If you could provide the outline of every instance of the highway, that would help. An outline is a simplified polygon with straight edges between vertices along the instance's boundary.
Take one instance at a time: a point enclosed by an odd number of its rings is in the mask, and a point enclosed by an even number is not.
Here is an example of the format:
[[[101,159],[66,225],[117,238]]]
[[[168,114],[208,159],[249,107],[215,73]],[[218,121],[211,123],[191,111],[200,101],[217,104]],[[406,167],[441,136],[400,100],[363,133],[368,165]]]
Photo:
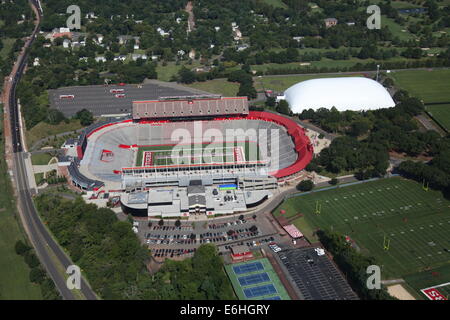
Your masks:
[[[66,270],[68,266],[73,264],[69,258],[54,240],[42,222],[34,205],[31,192],[29,188],[27,167],[24,160],[28,155],[24,151],[21,136],[21,129],[20,114],[18,108],[16,96],[16,87],[25,68],[28,50],[32,44],[39,30],[40,22],[42,14],[38,0],[30,0],[30,3],[37,14],[37,22],[34,31],[30,37],[26,42],[23,50],[19,56],[12,73],[9,86],[5,87],[5,94],[8,98],[5,108],[9,111],[11,128],[11,137],[5,135],[7,139],[11,138],[13,149],[13,164],[12,168],[14,177],[13,182],[17,192],[19,212],[24,227],[31,241],[42,264],[55,284],[57,289],[65,300],[74,300],[77,298],[72,291],[68,289],[64,275],[62,273]],[[81,281],[81,292],[87,300],[95,300],[98,298],[82,276]],[[65,270],[58,269],[58,265],[62,266]]]

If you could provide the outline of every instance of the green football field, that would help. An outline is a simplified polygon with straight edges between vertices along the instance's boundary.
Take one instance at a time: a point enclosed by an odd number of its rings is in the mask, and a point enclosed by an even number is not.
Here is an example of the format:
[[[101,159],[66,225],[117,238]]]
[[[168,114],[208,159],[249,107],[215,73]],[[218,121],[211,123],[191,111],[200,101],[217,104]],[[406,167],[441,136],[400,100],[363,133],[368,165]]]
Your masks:
[[[226,272],[232,284],[234,290],[240,301],[241,300],[262,300],[266,299],[287,300],[291,300],[281,281],[267,258],[261,258],[263,259],[253,260],[247,262],[225,265]],[[253,291],[255,288],[272,284],[276,291],[268,294],[253,296],[253,293],[249,293],[248,291]],[[250,267],[256,264],[261,264],[262,268],[255,268],[251,269],[247,272],[237,274],[234,268],[243,268]],[[268,280],[264,280],[260,281],[259,276],[265,273]],[[251,297],[246,297],[245,290],[249,296]]]
[[[435,105],[430,105],[426,107],[427,112],[443,127],[448,131],[450,131],[450,102],[449,104]]]
[[[138,149],[136,161],[136,166],[145,166],[144,160],[144,152],[151,151],[152,162],[152,166],[159,166],[185,164],[189,163],[193,164],[197,164],[217,162],[231,162],[235,160],[235,152],[239,152],[244,160],[249,161],[255,161],[260,160],[259,145],[254,142],[244,141],[246,142],[237,142],[233,144],[220,143],[194,144],[187,146],[177,146],[177,148],[183,147],[185,150],[181,152],[179,151],[173,152],[175,146],[171,145],[155,146],[143,146]]]
[[[418,298],[428,300],[428,298],[421,291],[422,289],[431,288],[435,288],[444,296],[450,299],[450,264],[446,264],[446,265],[433,269],[419,272],[414,274],[408,275],[404,278],[406,282],[407,287],[411,288],[416,294],[414,295]]]
[[[328,228],[350,236],[361,249],[363,253],[373,256],[382,264],[383,278],[399,277],[429,268],[437,267],[450,262],[450,201],[444,199],[440,192],[431,190],[425,192],[420,183],[396,177],[325,191],[316,192],[289,199],[273,212],[275,216],[281,215],[280,210],[284,209],[286,218],[297,216],[292,222],[303,232],[306,226],[306,237],[318,228]],[[316,206],[320,209],[320,213],[316,213]]]
[[[396,86],[406,90],[413,96],[423,100],[425,104],[430,103],[450,103],[450,69],[439,69],[430,71],[426,70],[412,70],[396,71],[387,75],[392,78],[393,78]]]

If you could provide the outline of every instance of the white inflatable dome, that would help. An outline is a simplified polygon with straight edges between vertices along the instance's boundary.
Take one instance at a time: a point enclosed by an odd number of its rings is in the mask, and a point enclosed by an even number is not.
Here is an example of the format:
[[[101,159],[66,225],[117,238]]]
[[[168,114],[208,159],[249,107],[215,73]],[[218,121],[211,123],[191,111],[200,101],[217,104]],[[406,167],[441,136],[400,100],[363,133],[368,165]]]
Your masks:
[[[320,108],[329,108],[336,107],[339,111],[352,110],[356,111],[365,110],[372,110],[382,108],[386,108],[396,106],[388,91],[380,84],[373,80],[361,77],[342,77],[340,78],[326,78],[309,80],[298,83],[290,87],[284,92],[284,96],[278,97],[280,99],[285,99],[289,104],[294,113],[300,113],[306,109],[311,109],[316,110]]]

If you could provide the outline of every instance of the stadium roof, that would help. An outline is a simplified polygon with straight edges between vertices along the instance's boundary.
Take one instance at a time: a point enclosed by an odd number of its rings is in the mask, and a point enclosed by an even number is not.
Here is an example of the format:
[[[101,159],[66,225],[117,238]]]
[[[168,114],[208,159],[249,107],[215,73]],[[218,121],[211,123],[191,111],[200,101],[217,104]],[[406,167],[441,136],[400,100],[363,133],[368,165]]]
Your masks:
[[[247,97],[233,97],[229,98],[222,97],[218,98],[194,99],[184,99],[139,101],[133,101],[133,119],[158,118],[196,117],[201,116],[214,116],[237,115],[243,115],[249,113]]]
[[[316,110],[320,108],[329,108],[336,107],[339,111],[352,110],[356,111],[363,110],[372,110],[382,108],[386,108],[396,106],[387,90],[380,84],[373,80],[361,77],[343,77],[341,78],[326,78],[309,80],[298,83],[290,87],[284,92],[284,96],[278,97],[278,99],[285,99],[289,104],[294,113],[300,113],[306,109],[311,109]]]

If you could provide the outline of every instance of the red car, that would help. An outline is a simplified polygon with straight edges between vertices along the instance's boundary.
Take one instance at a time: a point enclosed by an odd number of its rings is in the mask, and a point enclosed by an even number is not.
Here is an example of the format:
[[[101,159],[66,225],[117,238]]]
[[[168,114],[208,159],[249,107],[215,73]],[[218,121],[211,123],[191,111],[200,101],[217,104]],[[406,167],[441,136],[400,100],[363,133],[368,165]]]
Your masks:
[[[124,98],[125,96],[125,94],[115,94],[115,97],[118,98]]]
[[[119,82],[119,86],[125,86],[125,83],[121,82],[120,84]]]

